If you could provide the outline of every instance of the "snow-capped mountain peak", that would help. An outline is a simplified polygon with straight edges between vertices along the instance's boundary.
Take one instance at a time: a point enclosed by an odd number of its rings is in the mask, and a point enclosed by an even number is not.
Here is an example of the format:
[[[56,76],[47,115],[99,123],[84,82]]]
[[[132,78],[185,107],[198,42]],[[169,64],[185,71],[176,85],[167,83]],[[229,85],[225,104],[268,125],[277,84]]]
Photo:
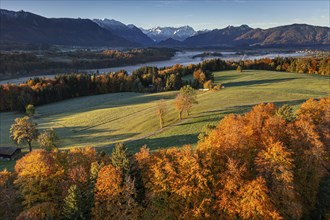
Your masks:
[[[146,29],[141,28],[142,32],[146,34],[155,41],[158,42],[171,38],[181,41],[185,40],[185,39],[194,35],[197,33],[193,28],[189,26],[175,27],[161,27],[157,26],[157,27]]]
[[[128,25],[126,25],[123,23],[113,19],[109,19],[105,18],[106,19],[93,19],[93,21],[99,25],[101,27],[111,32],[116,35],[126,39],[130,41],[138,43],[142,45],[150,45],[154,43],[149,37],[142,33],[142,31],[132,24]]]

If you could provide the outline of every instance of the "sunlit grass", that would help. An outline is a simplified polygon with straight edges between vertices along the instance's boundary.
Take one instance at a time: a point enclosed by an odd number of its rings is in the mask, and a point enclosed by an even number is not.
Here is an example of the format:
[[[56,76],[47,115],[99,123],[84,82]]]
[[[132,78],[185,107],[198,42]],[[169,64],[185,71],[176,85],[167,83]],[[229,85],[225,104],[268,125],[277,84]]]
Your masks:
[[[226,88],[216,92],[198,92],[198,100],[199,104],[194,106],[190,116],[181,123],[177,120],[177,113],[172,104],[177,91],[153,94],[131,93],[120,93],[83,97],[37,107],[37,114],[34,120],[38,125],[38,129],[54,128],[61,141],[61,148],[66,149],[73,147],[93,146],[109,152],[112,145],[118,142],[126,142],[131,152],[136,152],[144,143],[153,150],[161,147],[180,146],[188,143],[196,147],[197,137],[203,127],[208,124],[215,124],[224,116],[231,113],[242,113],[250,110],[253,105],[263,102],[274,102],[278,105],[288,104],[298,107],[305,99],[329,96],[329,77],[301,74],[266,71],[244,71],[240,73],[233,71],[222,71],[214,74],[216,83],[222,83]],[[1,136],[0,145],[12,145],[9,136],[9,129],[15,118],[24,116],[16,112],[0,113]],[[159,131],[159,122],[155,112],[157,100],[166,99],[168,110],[165,120],[165,129]],[[34,148],[38,147],[34,142]]]

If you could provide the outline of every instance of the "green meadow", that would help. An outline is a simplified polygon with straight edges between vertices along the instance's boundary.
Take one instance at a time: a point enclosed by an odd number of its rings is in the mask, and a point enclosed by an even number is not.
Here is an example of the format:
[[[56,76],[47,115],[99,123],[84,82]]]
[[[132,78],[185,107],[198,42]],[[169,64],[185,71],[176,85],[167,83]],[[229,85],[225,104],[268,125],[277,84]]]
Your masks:
[[[307,99],[325,97],[330,94],[330,77],[315,75],[267,71],[247,70],[240,73],[233,71],[214,72],[215,82],[223,84],[225,88],[219,91],[197,91],[198,104],[194,105],[190,115],[186,115],[182,121],[178,121],[178,116],[173,105],[173,100],[178,92],[174,91],[151,94],[133,93],[118,93],[84,97],[67,100],[51,104],[36,107],[36,114],[33,119],[38,125],[39,130],[54,128],[59,137],[61,150],[76,147],[90,146],[109,152],[114,144],[120,142],[125,142],[131,152],[135,152],[145,144],[151,149],[165,148],[173,146],[182,146],[186,144],[197,145],[198,135],[206,124],[217,124],[219,120],[229,113],[243,113],[250,110],[252,106],[264,102],[273,102],[277,105],[289,104],[296,108]],[[24,116],[16,112],[0,113],[0,146],[14,145],[9,136],[9,129],[15,118]],[[165,118],[165,128],[159,130],[159,120],[156,114],[157,102],[161,99],[165,99],[168,111]],[[0,169],[9,164],[14,163],[0,161]],[[33,148],[39,148],[35,142]]]

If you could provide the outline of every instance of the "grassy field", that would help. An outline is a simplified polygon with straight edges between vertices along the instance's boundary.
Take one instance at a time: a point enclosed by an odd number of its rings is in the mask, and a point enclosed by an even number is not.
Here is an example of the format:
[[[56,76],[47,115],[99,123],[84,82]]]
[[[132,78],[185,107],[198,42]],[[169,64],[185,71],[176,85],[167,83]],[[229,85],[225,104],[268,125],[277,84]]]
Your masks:
[[[131,152],[136,152],[144,143],[151,149],[189,144],[195,146],[198,140],[197,136],[206,124],[216,124],[224,116],[230,113],[242,113],[250,110],[253,105],[263,102],[274,102],[279,106],[286,103],[292,105],[296,108],[307,99],[324,97],[330,95],[330,78],[322,76],[290,73],[283,73],[267,71],[245,71],[241,73],[234,71],[215,72],[215,81],[224,85],[225,89],[215,92],[198,92],[198,100],[199,104],[194,106],[190,116],[181,122],[177,121],[177,113],[173,106],[173,100],[177,92],[168,92],[153,94],[129,93],[119,93],[77,98],[37,107],[37,113],[34,120],[40,130],[53,127],[56,131],[61,141],[61,148],[66,149],[74,147],[92,146],[107,152],[111,150],[114,143],[121,142],[126,142]],[[9,129],[15,118],[24,116],[15,112],[0,113],[0,146],[13,144],[9,138]],[[165,128],[159,131],[159,123],[156,113],[156,102],[161,99],[165,99],[168,107],[168,113],[165,119]],[[0,161],[0,170],[9,162]]]

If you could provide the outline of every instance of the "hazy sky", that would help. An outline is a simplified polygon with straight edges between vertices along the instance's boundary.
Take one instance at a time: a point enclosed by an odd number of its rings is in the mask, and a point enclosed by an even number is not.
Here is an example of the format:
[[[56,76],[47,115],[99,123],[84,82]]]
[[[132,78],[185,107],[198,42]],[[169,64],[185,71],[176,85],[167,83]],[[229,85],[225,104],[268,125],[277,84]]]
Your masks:
[[[330,4],[328,0],[297,0],[293,1],[281,0],[232,0],[208,1],[204,0],[178,1],[137,1],[139,0],[131,1],[97,1],[87,0],[83,1],[75,0],[55,0],[57,1],[45,0],[34,1],[24,0],[20,1],[14,0],[0,0],[0,8],[17,11],[23,10],[38,14],[47,17],[96,18],[106,18],[118,20],[126,24],[134,24],[139,27],[148,28],[159,26],[176,26],[189,25],[197,30],[206,29],[222,28],[231,25],[235,25],[247,24],[252,27],[268,28],[280,25],[296,23],[304,23],[323,26],[330,26],[329,21],[330,14],[329,10]]]

